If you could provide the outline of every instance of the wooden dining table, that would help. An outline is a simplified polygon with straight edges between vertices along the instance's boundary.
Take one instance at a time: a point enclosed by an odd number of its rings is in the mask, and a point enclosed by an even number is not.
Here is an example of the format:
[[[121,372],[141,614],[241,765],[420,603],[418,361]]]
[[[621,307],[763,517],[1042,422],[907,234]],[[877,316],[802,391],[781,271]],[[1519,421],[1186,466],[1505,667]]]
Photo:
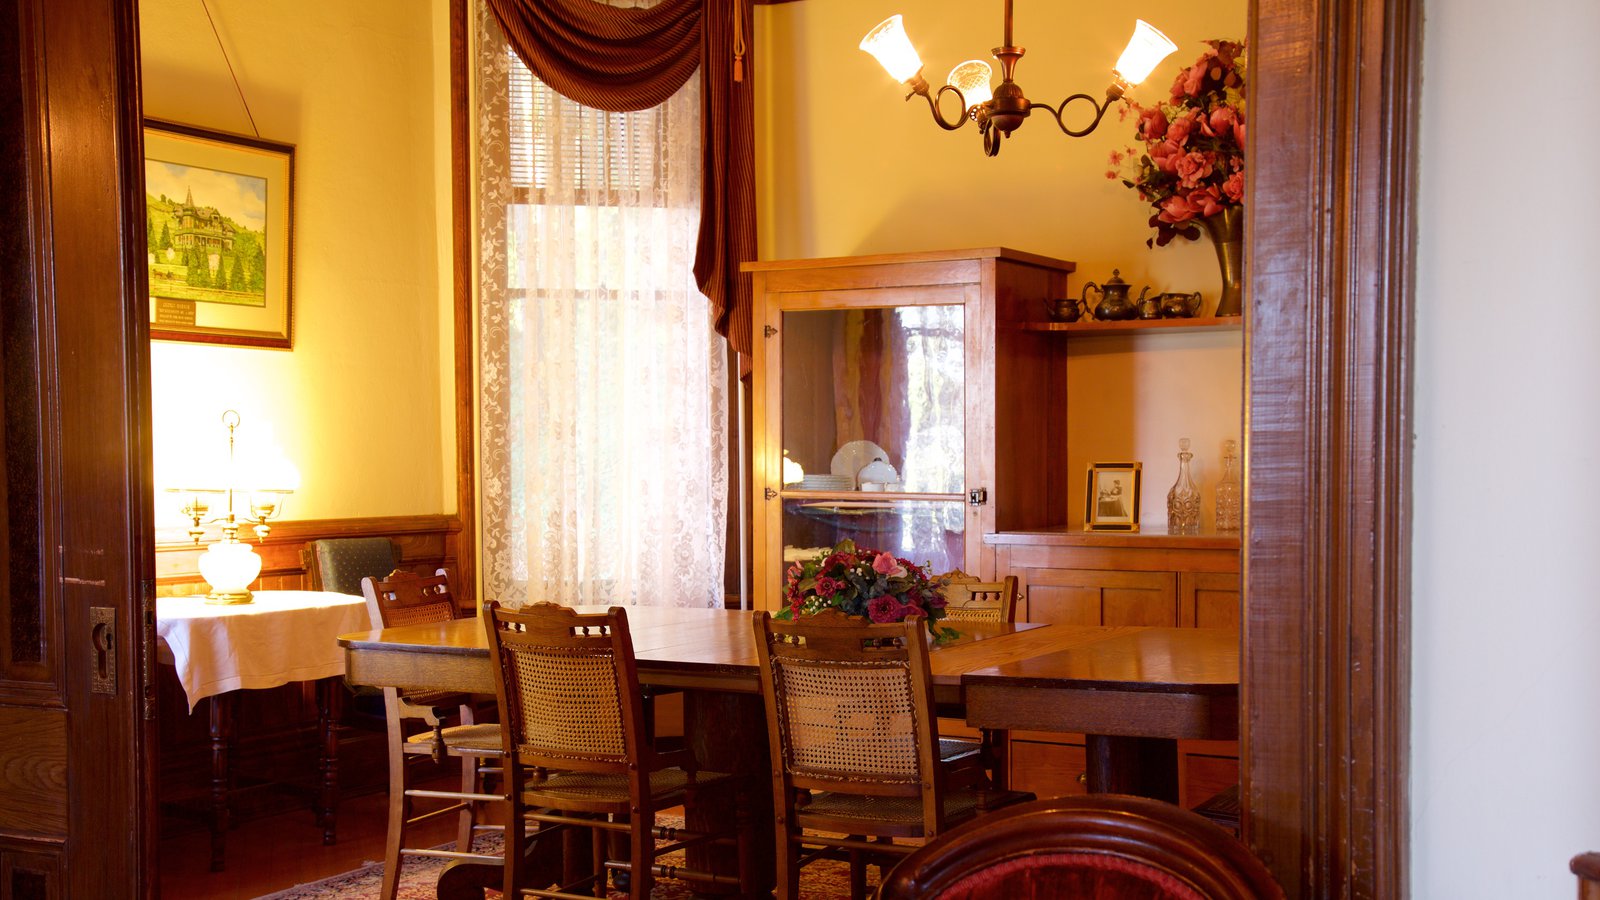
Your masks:
[[[1239,634],[1236,630],[1137,626],[1086,626],[960,622],[958,639],[935,646],[930,655],[935,697],[942,710],[963,710],[967,723],[980,728],[1078,732],[1086,734],[1088,790],[1140,794],[1177,802],[1177,739],[1236,739],[1238,732]],[[685,738],[703,769],[736,773],[767,773],[769,765],[751,613],[731,610],[633,607],[627,610],[641,685],[685,690]],[[341,635],[347,680],[355,684],[493,694],[496,680],[482,623],[474,618]]]

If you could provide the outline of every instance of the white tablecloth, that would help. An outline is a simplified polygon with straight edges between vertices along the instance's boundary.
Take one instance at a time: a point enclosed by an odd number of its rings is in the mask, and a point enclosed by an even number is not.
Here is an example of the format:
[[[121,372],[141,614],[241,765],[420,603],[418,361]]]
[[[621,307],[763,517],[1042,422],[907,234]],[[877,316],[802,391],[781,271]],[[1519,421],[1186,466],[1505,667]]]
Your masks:
[[[240,689],[261,689],[344,674],[344,651],[335,641],[339,634],[370,630],[370,623],[363,597],[332,592],[302,591],[255,591],[252,604],[214,605],[205,603],[203,596],[157,598],[157,635],[167,644],[191,710],[204,697]]]

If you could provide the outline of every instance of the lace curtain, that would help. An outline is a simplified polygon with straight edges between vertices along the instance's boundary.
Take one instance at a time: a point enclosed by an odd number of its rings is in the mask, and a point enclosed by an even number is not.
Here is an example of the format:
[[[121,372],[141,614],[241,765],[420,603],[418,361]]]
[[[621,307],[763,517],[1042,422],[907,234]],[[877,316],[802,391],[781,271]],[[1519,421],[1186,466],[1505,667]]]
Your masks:
[[[482,575],[486,598],[513,605],[542,600],[576,604],[721,606],[726,515],[726,345],[712,330],[711,313],[692,276],[701,203],[700,79],[692,78],[664,105],[635,113],[607,113],[577,105],[537,82],[509,50],[494,18],[480,5],[477,40],[480,250],[480,436]]]

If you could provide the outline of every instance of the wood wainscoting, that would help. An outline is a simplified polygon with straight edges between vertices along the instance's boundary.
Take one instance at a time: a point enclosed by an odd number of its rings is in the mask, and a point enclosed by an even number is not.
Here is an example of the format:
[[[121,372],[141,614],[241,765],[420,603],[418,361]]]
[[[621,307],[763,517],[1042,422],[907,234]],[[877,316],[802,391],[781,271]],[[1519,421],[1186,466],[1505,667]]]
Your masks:
[[[234,705],[231,762],[237,788],[259,783],[264,789],[239,791],[230,803],[235,819],[250,819],[303,805],[307,830],[315,828],[308,797],[317,782],[320,733],[313,683],[293,683],[270,689],[240,691]],[[401,569],[427,574],[443,566],[456,583],[472,583],[461,561],[461,520],[449,514],[294,521],[275,523],[264,543],[252,544],[263,559],[262,574],[251,588],[259,590],[315,590],[310,542],[327,538],[388,537],[398,545]],[[207,807],[212,751],[207,702],[201,701],[191,713],[171,665],[158,665],[155,680],[157,715],[155,742],[163,832],[170,834],[185,827],[202,828]],[[383,790],[386,782],[382,703],[345,695],[338,767],[341,796]],[[207,545],[186,543],[157,544],[157,596],[182,596],[207,591],[196,561]],[[463,606],[476,605],[471,592],[456,593]],[[305,790],[277,790],[286,784]]]
[[[251,587],[260,590],[315,590],[311,568],[310,544],[315,540],[337,538],[388,537],[397,544],[401,557],[400,569],[430,574],[439,566],[448,569],[453,583],[463,587],[454,593],[464,605],[472,601],[470,572],[461,566],[462,529],[459,517],[443,514],[407,516],[291,521],[273,524],[269,536],[260,543],[250,541],[263,560],[261,576]],[[199,573],[197,559],[207,548],[207,542],[197,544],[187,542],[158,544],[156,552],[157,596],[183,596],[208,590]]]

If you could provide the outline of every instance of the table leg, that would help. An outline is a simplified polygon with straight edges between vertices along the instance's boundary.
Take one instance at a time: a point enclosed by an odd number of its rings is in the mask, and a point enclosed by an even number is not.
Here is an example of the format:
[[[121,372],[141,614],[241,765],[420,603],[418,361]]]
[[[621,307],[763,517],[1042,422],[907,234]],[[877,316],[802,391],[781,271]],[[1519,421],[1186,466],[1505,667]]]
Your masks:
[[[692,832],[723,831],[730,822],[737,822],[741,831],[755,836],[745,847],[757,890],[770,893],[775,883],[776,855],[770,774],[771,761],[767,743],[765,708],[760,695],[691,690],[684,693],[685,738],[698,765],[705,770],[748,777],[750,788],[741,792],[700,789],[685,811],[686,828]],[[737,874],[740,848],[722,845],[704,844],[689,848],[686,859],[689,868],[721,873]],[[736,885],[695,885],[696,894],[738,893]]]
[[[1174,803],[1178,803],[1177,742],[1171,739],[1124,737],[1086,734],[1088,792],[1093,793],[1114,793],[1138,795]]]
[[[233,693],[227,692],[208,697],[209,733],[212,763],[210,825],[210,871],[223,871],[225,863],[225,837],[230,825],[229,805],[230,781],[230,761],[229,756],[233,722]]]
[[[436,897],[440,900],[485,900],[485,889],[499,891],[503,887],[504,873],[501,865],[468,860],[456,860],[448,864],[441,872],[436,888]],[[560,880],[563,868],[563,835],[572,832],[559,831],[541,836],[537,833],[528,835],[521,872],[526,876],[523,880],[525,884],[550,884]]]
[[[343,694],[342,678],[334,677],[316,681],[316,694],[321,744],[319,767],[321,777],[317,819],[323,830],[323,845],[333,845],[336,840],[336,815],[338,800],[338,725]]]

